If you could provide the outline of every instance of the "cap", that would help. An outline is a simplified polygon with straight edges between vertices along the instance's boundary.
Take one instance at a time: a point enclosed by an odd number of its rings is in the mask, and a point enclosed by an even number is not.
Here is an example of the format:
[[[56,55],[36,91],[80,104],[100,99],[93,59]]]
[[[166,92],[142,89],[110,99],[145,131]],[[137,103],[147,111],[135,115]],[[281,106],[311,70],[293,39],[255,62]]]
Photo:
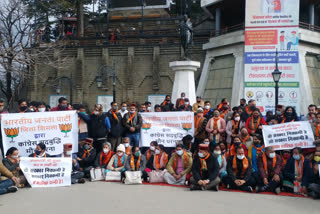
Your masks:
[[[132,107],[136,107],[136,105],[137,104],[133,103],[129,106]]]
[[[228,102],[225,101],[221,104],[226,105],[224,104],[228,105]]]
[[[199,150],[204,150],[209,151],[209,145],[205,144],[200,144],[199,146]]]
[[[86,137],[85,142],[88,143],[92,144],[93,143],[93,139],[91,138],[87,138]]]
[[[70,143],[65,144],[63,145],[65,150],[70,149],[72,149],[72,144]]]
[[[205,111],[201,108],[198,108],[197,113],[203,113]]]
[[[125,146],[122,144],[121,144],[117,147],[117,151],[120,151],[125,152]]]

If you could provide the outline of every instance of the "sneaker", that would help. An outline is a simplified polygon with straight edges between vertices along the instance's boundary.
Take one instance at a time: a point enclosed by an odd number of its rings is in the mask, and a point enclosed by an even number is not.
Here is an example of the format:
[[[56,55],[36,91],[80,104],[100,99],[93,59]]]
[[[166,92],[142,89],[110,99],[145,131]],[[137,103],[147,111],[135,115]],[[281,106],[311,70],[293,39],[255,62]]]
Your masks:
[[[7,188],[8,193],[11,193],[19,191],[18,190],[18,188],[16,186],[12,186]]]
[[[202,188],[201,187],[197,185],[191,184],[190,187],[191,192],[192,191],[197,190],[201,190]]]
[[[265,192],[266,190],[265,186],[257,186],[256,189],[256,193]]]
[[[248,186],[248,192],[253,192],[253,188],[250,186]]]
[[[280,187],[277,187],[274,191],[274,193],[278,195],[279,193],[280,195],[281,189],[280,191]]]
[[[84,178],[80,178],[82,179],[79,179],[78,183],[83,184],[86,182]]]

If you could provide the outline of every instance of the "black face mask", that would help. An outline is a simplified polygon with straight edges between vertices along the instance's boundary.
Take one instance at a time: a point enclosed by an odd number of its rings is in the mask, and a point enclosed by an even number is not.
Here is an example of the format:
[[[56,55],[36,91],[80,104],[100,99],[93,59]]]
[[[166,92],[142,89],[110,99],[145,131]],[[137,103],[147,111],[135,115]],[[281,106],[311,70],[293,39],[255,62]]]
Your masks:
[[[22,112],[26,110],[28,107],[26,106],[22,106],[21,108],[20,106],[20,111],[22,111]]]
[[[240,104],[240,106],[244,106],[244,104]]]
[[[293,115],[293,113],[291,112],[286,112],[285,115],[287,117],[292,117]]]
[[[224,110],[228,110],[228,107],[223,107]]]
[[[256,106],[252,105],[254,106],[251,106],[250,108],[252,111],[256,109]]]
[[[167,102],[170,102],[170,99],[166,99]]]
[[[235,145],[235,147],[239,147],[241,144],[241,142],[234,143]]]

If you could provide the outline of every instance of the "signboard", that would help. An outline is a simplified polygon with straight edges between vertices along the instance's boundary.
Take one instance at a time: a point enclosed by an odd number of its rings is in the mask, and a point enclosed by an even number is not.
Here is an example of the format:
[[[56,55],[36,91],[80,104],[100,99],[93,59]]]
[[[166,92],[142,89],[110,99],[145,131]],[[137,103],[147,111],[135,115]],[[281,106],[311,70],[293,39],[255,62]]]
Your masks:
[[[59,98],[63,97],[66,98],[68,97],[65,95],[50,95],[49,98],[49,104],[51,108],[53,108],[57,106],[58,106],[59,102],[58,103]]]
[[[272,146],[277,150],[292,149],[296,147],[307,148],[314,148],[313,141],[314,143],[314,135],[310,123],[307,121],[300,122],[295,122],[273,125],[267,126],[263,126],[262,132],[263,132],[264,141],[265,147]]]
[[[111,0],[110,3],[110,7],[114,10],[116,10],[141,9],[142,5],[142,1],[140,0]],[[144,9],[159,8],[169,8],[171,0],[144,0]]]
[[[255,99],[260,110],[264,113],[268,111],[274,111],[275,107],[274,105],[275,95],[274,83],[272,73],[275,69],[276,50],[278,50],[278,68],[282,73],[279,85],[279,104],[287,106],[293,106],[300,115],[300,108],[299,75],[300,71],[298,46],[299,42],[298,34],[299,14],[299,0],[246,0],[246,19],[245,42],[245,97],[248,99]]]
[[[150,103],[151,101],[151,105],[152,111],[154,111],[154,107],[157,103],[158,104],[160,105],[165,99],[166,95],[148,95],[148,98],[147,98]]]
[[[113,96],[109,95],[100,95],[98,96],[97,97],[97,104],[101,104],[103,107],[103,112],[108,112],[110,110],[111,106],[112,105],[110,105],[112,101],[113,103]]]
[[[78,152],[78,116],[76,111],[56,111],[58,112],[53,112],[14,114],[3,114],[1,118],[1,124],[2,140],[4,148],[4,154],[10,147],[16,147],[19,151],[20,156],[26,157],[33,153],[38,143],[43,143],[46,145],[47,153],[51,155],[57,155],[63,153],[63,144],[69,143],[73,143],[73,153]]]
[[[29,184],[30,184],[32,188],[39,187],[50,187],[67,186],[71,186],[72,158],[30,158],[22,157],[20,161],[20,167]]]
[[[189,134],[192,136],[194,135],[194,113],[190,112],[159,112],[155,113],[149,112],[151,113],[140,113],[143,119],[143,123],[141,131],[141,138],[140,147],[149,147],[151,141],[157,141],[159,145],[160,143],[166,147],[176,147],[176,142],[182,140],[183,137]]]

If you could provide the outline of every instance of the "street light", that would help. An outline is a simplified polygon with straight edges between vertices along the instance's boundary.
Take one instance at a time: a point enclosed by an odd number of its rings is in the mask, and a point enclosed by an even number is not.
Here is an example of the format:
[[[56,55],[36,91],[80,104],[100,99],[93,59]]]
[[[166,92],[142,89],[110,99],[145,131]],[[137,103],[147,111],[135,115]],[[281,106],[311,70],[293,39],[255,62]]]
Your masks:
[[[73,100],[72,89],[72,76],[71,78],[69,77],[63,76],[58,78],[54,81],[57,82],[57,81],[59,82],[57,86],[56,87],[56,93],[59,94],[61,93],[61,80],[64,79],[68,80],[69,84],[70,96],[70,103],[71,105]]]
[[[116,75],[115,64],[113,64],[113,66],[102,65],[99,69],[98,71],[98,75],[96,77],[97,88],[102,88],[103,81],[103,77],[105,76],[108,77],[112,77],[113,83],[113,102],[117,101],[116,100]]]
[[[276,56],[275,60],[276,66],[275,70],[272,73],[273,79],[275,83],[275,112],[278,104],[278,98],[279,84],[278,84],[281,77],[282,72],[279,71],[278,66],[278,52],[276,49]]]
[[[61,87],[62,86],[58,85],[56,87],[56,94],[58,94],[58,96],[61,92]]]

